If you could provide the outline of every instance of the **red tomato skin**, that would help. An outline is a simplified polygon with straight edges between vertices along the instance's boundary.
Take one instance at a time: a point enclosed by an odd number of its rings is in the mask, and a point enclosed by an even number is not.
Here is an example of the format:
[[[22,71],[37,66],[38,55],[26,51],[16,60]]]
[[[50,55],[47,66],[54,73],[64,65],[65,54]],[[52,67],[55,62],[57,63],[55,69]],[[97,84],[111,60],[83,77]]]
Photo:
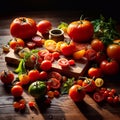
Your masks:
[[[51,69],[52,67],[52,62],[48,60],[43,60],[40,65],[40,69],[44,71],[47,71]]]
[[[66,56],[70,56],[71,55],[76,51],[76,47],[74,43],[72,42],[70,42],[70,43],[66,45],[62,45],[60,48],[62,54]]]
[[[100,51],[104,51],[105,49],[105,47],[102,41],[98,39],[94,39],[91,41],[91,45],[92,49],[93,49],[98,52]]]
[[[12,71],[2,71],[0,75],[0,77],[1,81],[5,84],[11,84],[14,79],[14,73],[13,75]]]
[[[16,18],[11,22],[10,27],[10,32],[13,37],[22,38],[23,39],[27,39],[31,37],[36,34],[37,30],[36,23],[36,21],[31,18],[23,17],[20,17]]]
[[[40,74],[38,70],[37,69],[33,69],[28,72],[29,79],[30,77],[30,82],[33,82],[39,80]]]
[[[88,74],[90,78],[96,77],[94,78],[102,77],[102,72],[101,68],[92,67],[88,69]]]
[[[113,60],[109,61],[107,60],[103,60],[100,65],[100,67],[103,72],[103,74],[108,75],[116,75],[119,71],[119,65],[117,61]]]
[[[79,102],[83,100],[85,96],[86,92],[82,89],[80,85],[74,84],[76,85],[74,85],[69,89],[69,93],[68,93],[71,99],[75,102]],[[79,90],[80,89],[82,90]]]
[[[49,32],[49,31],[52,27],[52,23],[48,20],[42,20],[40,21],[39,21],[37,25],[37,29],[41,34],[45,34]]]
[[[87,20],[80,20],[78,21],[74,21],[68,25],[67,32],[69,36],[73,41],[78,42],[87,42],[92,40],[90,40],[93,36],[94,30],[93,26],[91,22]]]

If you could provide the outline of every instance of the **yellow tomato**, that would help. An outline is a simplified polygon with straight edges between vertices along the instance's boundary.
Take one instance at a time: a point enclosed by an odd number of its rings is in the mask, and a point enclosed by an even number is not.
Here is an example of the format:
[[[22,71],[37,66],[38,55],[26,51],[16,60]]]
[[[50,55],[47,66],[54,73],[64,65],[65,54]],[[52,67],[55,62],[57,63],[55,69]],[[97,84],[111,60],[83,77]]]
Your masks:
[[[60,52],[60,49],[61,45],[65,43],[64,41],[59,41],[58,43],[57,41],[56,47],[56,51]]]
[[[104,83],[104,80],[101,78],[96,78],[95,80],[95,84],[97,87],[101,87]]]
[[[48,51],[52,52],[56,51],[56,45],[57,43],[53,40],[49,39],[44,42],[44,46]]]
[[[22,85],[27,85],[30,81],[30,79],[28,75],[26,74],[23,74],[19,75],[19,81],[20,81]]]
[[[78,51],[77,51],[73,53],[73,58],[76,59],[80,59],[84,56],[85,52],[85,49],[83,49]]]

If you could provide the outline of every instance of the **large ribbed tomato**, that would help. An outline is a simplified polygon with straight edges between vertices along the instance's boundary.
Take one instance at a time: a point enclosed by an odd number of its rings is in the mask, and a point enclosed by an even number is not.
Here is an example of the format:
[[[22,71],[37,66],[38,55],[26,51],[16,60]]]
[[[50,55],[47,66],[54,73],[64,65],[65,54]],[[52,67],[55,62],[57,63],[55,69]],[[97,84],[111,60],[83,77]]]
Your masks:
[[[77,20],[79,21],[74,21],[69,24],[67,30],[67,32],[69,36],[73,41],[78,42],[86,42],[91,41],[91,39],[93,36],[94,32],[94,28],[92,23],[88,20]]]
[[[36,22],[36,21],[31,18],[23,17],[20,17],[16,18],[11,22],[10,27],[10,32],[13,37],[21,38],[22,39],[26,39],[31,37],[35,35],[37,31]]]

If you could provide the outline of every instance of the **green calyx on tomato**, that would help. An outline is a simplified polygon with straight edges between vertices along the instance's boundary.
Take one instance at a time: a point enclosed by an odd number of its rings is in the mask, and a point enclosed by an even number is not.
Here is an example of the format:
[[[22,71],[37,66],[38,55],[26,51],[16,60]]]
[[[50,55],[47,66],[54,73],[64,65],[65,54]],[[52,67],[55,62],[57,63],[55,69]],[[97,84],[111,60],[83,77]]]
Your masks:
[[[40,81],[36,81],[32,83],[31,83],[28,89],[28,91],[30,94],[32,96],[36,98],[41,98],[45,96],[47,88],[45,82]]]

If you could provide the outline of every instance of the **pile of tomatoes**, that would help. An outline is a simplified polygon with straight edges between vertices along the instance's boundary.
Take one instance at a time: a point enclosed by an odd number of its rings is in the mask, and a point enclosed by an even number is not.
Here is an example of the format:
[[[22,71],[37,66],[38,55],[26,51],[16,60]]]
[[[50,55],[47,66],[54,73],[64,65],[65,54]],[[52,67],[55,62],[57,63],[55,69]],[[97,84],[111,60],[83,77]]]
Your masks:
[[[75,102],[81,102],[84,98],[86,93],[94,93],[93,98],[96,102],[100,102],[104,100],[108,101],[110,103],[115,103],[120,101],[119,97],[116,93],[115,89],[108,90],[105,87],[103,91],[102,86],[104,82],[103,78],[105,75],[109,76],[118,74],[120,69],[119,62],[120,64],[120,57],[117,52],[120,51],[120,47],[119,44],[120,40],[116,40],[112,43],[107,46],[98,38],[94,38],[94,27],[90,21],[86,20],[73,21],[73,22],[65,26],[61,27],[61,29],[64,28],[65,32],[70,39],[65,41],[58,41],[52,40],[48,38],[49,31],[52,27],[52,23],[47,20],[42,20],[37,23],[31,18],[24,17],[20,17],[13,20],[10,25],[10,33],[13,38],[9,42],[9,46],[16,52],[17,48],[19,47],[23,48],[27,47],[31,50],[36,48],[45,48],[35,53],[32,54],[28,57],[32,64],[36,65],[36,63],[39,63],[39,70],[35,68],[36,69],[31,69],[24,73],[19,74],[17,81],[14,82],[14,75],[10,70],[9,72],[3,71],[0,77],[1,81],[6,85],[12,85],[11,90],[12,95],[16,98],[20,98],[14,101],[13,105],[15,109],[24,109],[26,105],[26,101],[21,97],[23,94],[24,88],[25,90],[27,86],[28,93],[36,99],[44,98],[44,103],[49,104],[54,97],[59,97],[61,94],[61,86],[68,84],[68,78],[59,73],[55,71],[51,71],[52,63],[55,60],[57,60],[58,65],[64,68],[75,65],[75,61],[80,59],[84,57],[91,63],[91,65],[87,72],[88,77],[84,77],[81,79],[74,80],[74,82],[70,83],[68,92],[67,92],[71,99]],[[28,105],[31,107],[35,107],[35,102],[29,100]],[[60,55],[65,56],[60,59]],[[43,36],[47,36],[47,40],[45,37]],[[66,59],[70,57],[72,59]],[[99,92],[98,90],[99,87]]]

